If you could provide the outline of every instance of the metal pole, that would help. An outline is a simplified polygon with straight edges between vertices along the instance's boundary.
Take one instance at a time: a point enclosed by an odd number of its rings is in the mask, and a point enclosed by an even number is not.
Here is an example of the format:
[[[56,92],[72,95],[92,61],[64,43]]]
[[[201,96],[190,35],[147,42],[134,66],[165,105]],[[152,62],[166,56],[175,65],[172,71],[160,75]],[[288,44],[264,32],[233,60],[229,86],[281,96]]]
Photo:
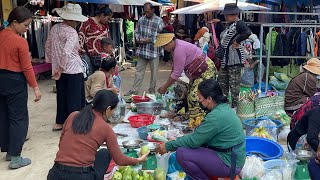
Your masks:
[[[269,38],[267,39],[268,43],[268,46],[267,59],[266,75],[265,90],[266,93],[268,89],[269,72],[270,60],[271,52],[272,34],[272,28],[270,25],[269,30]]]
[[[259,91],[261,91],[261,87],[262,81],[263,78],[261,77],[262,73],[262,71],[261,73],[262,67],[263,63],[262,65],[263,46],[263,26],[261,23],[260,28],[260,38],[259,36],[260,42],[260,49],[259,56],[260,54],[259,61],[259,73],[258,71],[259,75]]]

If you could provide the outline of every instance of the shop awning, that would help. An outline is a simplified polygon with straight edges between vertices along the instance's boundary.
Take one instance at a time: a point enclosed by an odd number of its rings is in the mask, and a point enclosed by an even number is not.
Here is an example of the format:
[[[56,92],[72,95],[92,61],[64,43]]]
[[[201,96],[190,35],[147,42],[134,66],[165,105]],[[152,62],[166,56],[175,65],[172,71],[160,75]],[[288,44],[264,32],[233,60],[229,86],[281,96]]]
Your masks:
[[[225,4],[229,3],[233,3],[236,1],[234,0],[213,0],[213,1],[205,3],[195,5],[179,9],[176,10],[171,13],[176,14],[201,14],[213,11],[222,11],[224,8]],[[243,10],[245,11],[252,10],[258,11],[261,10],[272,10],[266,7],[253,4],[252,3],[238,2],[238,7]]]
[[[108,4],[125,5],[131,5],[142,6],[146,3],[149,2],[153,4],[155,6],[162,6],[162,4],[160,3],[149,0],[73,0],[70,2],[86,2],[91,3],[104,4]],[[62,1],[66,1],[64,0],[59,0]]]

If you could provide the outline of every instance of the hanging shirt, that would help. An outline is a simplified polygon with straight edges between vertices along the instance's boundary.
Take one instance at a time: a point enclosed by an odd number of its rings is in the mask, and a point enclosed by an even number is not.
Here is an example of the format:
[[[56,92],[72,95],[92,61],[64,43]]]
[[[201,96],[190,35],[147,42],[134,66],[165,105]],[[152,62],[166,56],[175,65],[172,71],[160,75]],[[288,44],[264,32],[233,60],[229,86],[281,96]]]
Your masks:
[[[73,74],[83,73],[82,65],[82,61],[79,53],[80,47],[78,34],[76,30],[70,26],[63,23],[61,23],[53,26],[45,46],[46,58],[46,62],[52,63],[52,72],[56,72],[54,71],[58,70],[62,72],[60,73]]]
[[[89,55],[94,56],[100,55],[103,52],[102,49],[100,40],[105,37],[108,38],[110,37],[108,25],[99,26],[91,17],[88,20],[88,21],[82,23],[80,27],[79,34],[81,49],[82,52],[85,52],[85,46],[87,47],[89,54]]]
[[[139,46],[137,50],[137,53],[141,58],[146,59],[153,59],[159,57],[159,48],[155,48],[154,45],[153,45],[156,39],[158,33],[161,32],[164,27],[163,20],[159,17],[155,15],[152,15],[154,16],[149,19],[145,16],[141,17],[138,22],[137,26],[135,30],[136,39],[139,41],[144,38],[147,38],[151,40],[151,42],[143,44],[139,44]]]

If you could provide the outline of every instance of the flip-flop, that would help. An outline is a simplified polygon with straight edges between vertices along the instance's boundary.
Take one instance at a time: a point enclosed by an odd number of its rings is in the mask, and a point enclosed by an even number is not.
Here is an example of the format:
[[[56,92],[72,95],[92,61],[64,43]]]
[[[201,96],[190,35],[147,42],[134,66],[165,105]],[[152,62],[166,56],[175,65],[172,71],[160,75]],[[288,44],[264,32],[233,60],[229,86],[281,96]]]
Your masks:
[[[60,131],[64,128],[53,128],[52,131],[55,132]]]

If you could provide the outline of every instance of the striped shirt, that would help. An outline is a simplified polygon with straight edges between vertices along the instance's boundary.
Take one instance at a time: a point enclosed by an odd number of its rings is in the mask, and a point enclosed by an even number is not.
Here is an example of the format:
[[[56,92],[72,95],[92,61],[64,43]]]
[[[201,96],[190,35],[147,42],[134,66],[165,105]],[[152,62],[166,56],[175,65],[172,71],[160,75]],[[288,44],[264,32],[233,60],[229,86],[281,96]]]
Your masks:
[[[145,16],[141,17],[138,22],[138,24],[135,30],[135,33],[137,41],[139,41],[144,38],[152,39],[150,40],[153,42],[144,44],[139,44],[139,46],[137,50],[137,53],[141,58],[146,59],[153,59],[158,57],[160,53],[159,48],[155,48],[154,45],[153,45],[156,39],[157,34],[162,31],[162,30],[164,26],[163,22],[161,18],[155,15],[152,15],[154,16],[149,19]]]
[[[229,24],[226,28],[221,34],[221,44],[222,46],[225,50],[225,54],[221,62],[221,67],[224,68],[229,66],[240,65],[244,63],[245,59],[244,46],[240,43],[249,37],[251,33],[251,31],[249,28],[243,21],[240,20],[233,23]],[[240,44],[240,48],[238,49],[237,49],[239,57],[240,58],[229,58],[229,51],[234,41],[235,41]]]

